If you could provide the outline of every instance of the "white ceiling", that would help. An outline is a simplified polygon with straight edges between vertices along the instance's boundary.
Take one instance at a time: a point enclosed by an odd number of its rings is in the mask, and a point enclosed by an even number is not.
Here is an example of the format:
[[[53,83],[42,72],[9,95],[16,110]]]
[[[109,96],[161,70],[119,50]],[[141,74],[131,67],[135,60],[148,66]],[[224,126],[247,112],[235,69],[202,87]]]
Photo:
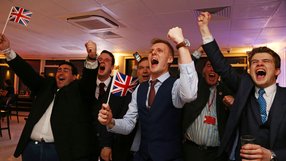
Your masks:
[[[115,53],[132,53],[136,51],[142,52],[146,52],[150,45],[150,40],[155,37],[166,38],[167,31],[172,27],[177,26],[182,27],[185,34],[192,44],[192,49],[196,48],[202,43],[201,38],[198,32],[196,17],[194,10],[206,8],[210,8],[230,6],[230,13],[229,17],[219,16],[214,16],[213,21],[211,23],[211,29],[215,37],[223,49],[230,49],[244,47],[249,47],[276,42],[281,42],[286,45],[286,0],[1,0],[0,5],[0,30],[2,31],[11,7],[16,6],[22,7],[33,12],[31,20],[27,27],[9,21],[4,34],[10,39],[12,48],[21,55],[25,57],[47,57],[51,58],[66,57],[82,57],[86,56],[84,44],[87,40],[92,40],[97,42],[99,48],[99,52],[104,49],[110,50]],[[91,33],[83,30],[67,22],[66,19],[72,15],[80,15],[83,13],[93,12],[98,9],[102,9],[119,22],[120,27],[111,31],[121,36],[123,38],[103,39],[95,36]]]

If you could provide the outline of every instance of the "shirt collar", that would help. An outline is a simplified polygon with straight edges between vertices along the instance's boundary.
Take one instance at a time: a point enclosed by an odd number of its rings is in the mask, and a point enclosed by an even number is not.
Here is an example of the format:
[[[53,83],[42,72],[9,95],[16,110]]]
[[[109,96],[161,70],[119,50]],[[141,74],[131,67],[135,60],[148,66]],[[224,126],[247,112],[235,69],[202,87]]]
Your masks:
[[[265,94],[267,97],[271,95],[276,92],[277,88],[276,83],[274,83],[274,84],[265,88],[264,87],[265,93]],[[255,88],[255,95],[257,98],[259,94],[258,93],[258,92],[260,88],[256,87]]]
[[[212,92],[216,89],[216,85],[212,86],[208,89]]]
[[[98,87],[100,83],[104,83],[106,87],[108,86],[111,80],[111,77],[107,77],[109,78],[102,82],[103,81],[100,81],[97,77],[97,79],[96,83]]]
[[[169,72],[167,72],[163,74],[156,79],[161,83],[163,82],[170,77],[170,76]],[[151,77],[149,80],[149,84],[151,80],[152,81]]]

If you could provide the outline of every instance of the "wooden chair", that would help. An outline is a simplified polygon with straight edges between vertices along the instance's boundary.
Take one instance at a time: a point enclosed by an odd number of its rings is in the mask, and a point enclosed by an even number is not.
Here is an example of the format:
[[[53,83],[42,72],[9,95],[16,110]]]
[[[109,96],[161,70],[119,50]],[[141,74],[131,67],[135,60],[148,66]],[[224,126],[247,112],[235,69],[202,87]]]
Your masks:
[[[2,138],[2,130],[8,130],[9,139],[11,139],[10,126],[10,105],[9,107],[10,102],[12,99],[12,97],[9,97],[7,100],[5,105],[1,107],[3,108],[0,109],[0,135]],[[4,122],[5,120],[6,119],[6,126],[3,127],[2,122]]]

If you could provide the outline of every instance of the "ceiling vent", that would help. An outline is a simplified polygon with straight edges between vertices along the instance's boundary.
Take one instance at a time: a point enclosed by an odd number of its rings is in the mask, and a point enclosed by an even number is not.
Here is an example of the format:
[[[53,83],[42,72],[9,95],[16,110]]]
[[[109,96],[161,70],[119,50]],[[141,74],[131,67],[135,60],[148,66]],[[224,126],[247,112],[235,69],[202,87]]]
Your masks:
[[[108,39],[123,38],[121,36],[113,32],[109,31],[103,31],[105,32],[101,32],[91,33],[91,34],[102,39]]]
[[[194,10],[194,16],[197,18],[200,14],[202,12],[208,12],[212,14],[213,16],[220,17],[230,18],[231,11],[231,7],[229,6],[225,6],[223,7],[210,8],[206,8],[198,9]]]
[[[71,17],[67,18],[67,22],[72,24],[80,28],[85,31],[89,32],[104,31],[118,28],[119,26],[119,24],[118,24],[109,18],[101,15],[92,14],[90,15],[86,15]]]
[[[63,46],[61,47],[67,50],[73,50],[71,51],[76,50],[82,50],[82,49],[76,46],[72,46],[66,45],[68,46]]]

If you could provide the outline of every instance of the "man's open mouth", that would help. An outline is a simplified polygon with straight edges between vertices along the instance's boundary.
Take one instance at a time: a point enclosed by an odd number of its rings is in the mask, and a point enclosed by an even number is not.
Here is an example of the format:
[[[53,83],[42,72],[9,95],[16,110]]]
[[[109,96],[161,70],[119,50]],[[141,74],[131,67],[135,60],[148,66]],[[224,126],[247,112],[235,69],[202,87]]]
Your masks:
[[[209,77],[213,77],[211,78],[215,77],[215,74],[214,73],[210,73],[209,76]]]
[[[64,77],[60,76],[58,78],[59,81],[64,81],[66,79]]]
[[[152,59],[151,63],[152,65],[160,63],[157,61],[159,60],[154,59]]]
[[[257,78],[264,78],[266,74],[266,71],[262,69],[260,69],[256,71],[256,74]]]
[[[105,70],[105,66],[100,66],[99,69],[101,70]]]
[[[149,75],[143,75],[141,76],[145,79],[148,79],[149,77]]]

